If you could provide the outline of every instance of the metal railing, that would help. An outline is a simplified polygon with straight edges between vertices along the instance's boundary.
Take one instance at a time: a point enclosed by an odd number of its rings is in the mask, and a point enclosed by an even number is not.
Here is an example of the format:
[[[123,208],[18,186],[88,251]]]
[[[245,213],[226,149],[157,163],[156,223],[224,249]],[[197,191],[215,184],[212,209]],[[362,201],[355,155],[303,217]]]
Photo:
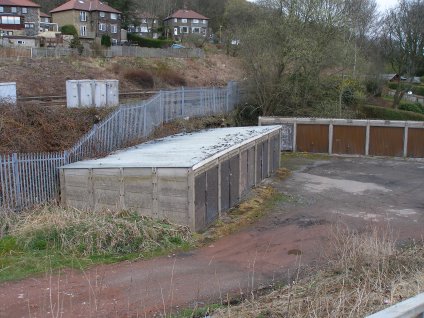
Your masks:
[[[394,305],[374,314],[368,316],[365,318],[424,318],[424,293],[423,293],[416,296]]]
[[[113,151],[124,148],[147,137],[158,127],[164,123],[180,118],[204,116],[232,111],[239,100],[239,92],[237,83],[231,82],[224,88],[182,88],[178,90],[161,91],[153,97],[146,101],[139,101],[127,104],[123,104],[115,111],[85,134],[72,148],[66,151],[55,153],[40,153],[0,155],[0,209],[19,210],[23,208],[55,199],[59,193],[59,180],[57,168],[65,164],[105,155]]]

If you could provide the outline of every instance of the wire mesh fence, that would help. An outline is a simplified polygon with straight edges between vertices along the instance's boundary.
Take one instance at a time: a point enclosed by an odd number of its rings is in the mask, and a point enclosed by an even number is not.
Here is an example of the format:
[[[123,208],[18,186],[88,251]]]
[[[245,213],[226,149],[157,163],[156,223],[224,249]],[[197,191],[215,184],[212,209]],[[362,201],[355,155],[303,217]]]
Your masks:
[[[177,90],[161,91],[153,97],[146,101],[140,101],[124,104],[85,134],[72,148],[66,151],[54,153],[46,153],[12,154],[0,155],[0,209],[17,210],[56,199],[59,193],[59,180],[57,168],[65,164],[105,155],[113,151],[124,148],[135,141],[148,137],[155,129],[164,123],[180,118],[195,117],[230,112],[239,102],[240,97],[238,85],[234,82],[230,82],[226,87],[215,88],[182,88]]]

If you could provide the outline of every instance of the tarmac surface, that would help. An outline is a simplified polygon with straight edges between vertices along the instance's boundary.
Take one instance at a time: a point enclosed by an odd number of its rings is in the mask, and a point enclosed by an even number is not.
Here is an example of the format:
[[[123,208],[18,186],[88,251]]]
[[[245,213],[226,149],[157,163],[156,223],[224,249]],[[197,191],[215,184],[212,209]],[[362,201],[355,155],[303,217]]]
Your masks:
[[[331,231],[338,223],[364,232],[376,226],[390,232],[399,242],[423,239],[424,220],[424,161],[415,161],[375,158],[317,157],[290,157],[282,161],[282,166],[291,170],[292,174],[284,180],[273,179],[265,181],[274,185],[284,196],[285,200],[281,200],[267,215],[254,224],[207,246],[184,253],[149,260],[97,266],[83,272],[67,270],[57,275],[48,274],[15,282],[8,282],[0,285],[0,317],[158,317],[175,313],[180,309],[225,301],[231,297],[250,294],[254,290],[277,282],[291,280],[299,263],[306,264],[318,261],[328,247]]]

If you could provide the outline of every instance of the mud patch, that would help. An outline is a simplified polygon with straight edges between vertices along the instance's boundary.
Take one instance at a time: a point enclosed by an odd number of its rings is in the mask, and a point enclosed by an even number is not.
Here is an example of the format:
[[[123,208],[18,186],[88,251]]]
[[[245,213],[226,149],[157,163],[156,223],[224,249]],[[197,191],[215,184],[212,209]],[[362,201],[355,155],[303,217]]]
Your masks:
[[[299,217],[287,218],[283,220],[277,220],[279,219],[274,220],[273,224],[277,226],[293,225],[294,224],[301,228],[307,228],[312,226],[328,224],[329,222],[326,220],[308,216],[297,216]]]
[[[304,186],[306,190],[316,193],[320,193],[324,191],[333,190],[339,190],[355,195],[362,195],[369,191],[390,192],[391,190],[381,186],[374,183],[367,183],[346,179],[336,179],[303,173],[295,173],[294,175],[297,180],[305,183]]]

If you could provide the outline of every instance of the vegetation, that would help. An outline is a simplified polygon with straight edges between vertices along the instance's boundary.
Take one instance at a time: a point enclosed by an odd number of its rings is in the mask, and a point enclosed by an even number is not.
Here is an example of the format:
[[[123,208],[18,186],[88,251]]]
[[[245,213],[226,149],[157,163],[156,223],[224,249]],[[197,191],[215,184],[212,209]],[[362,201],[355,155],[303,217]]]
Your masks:
[[[78,36],[78,33],[74,25],[65,25],[61,27],[60,30],[63,34],[68,35]]]
[[[154,80],[152,74],[148,72],[141,69],[137,69],[139,70],[130,70],[125,73],[125,78],[132,81],[136,83],[144,88],[153,88],[154,86]]]
[[[111,38],[109,35],[102,35],[101,40],[101,45],[107,47],[111,47],[112,43]]]
[[[424,121],[424,115],[417,113],[409,111],[399,110],[394,109],[375,106],[369,105],[363,105],[360,109],[362,116],[367,119],[372,119],[395,120],[407,120],[420,121]]]
[[[165,220],[157,221],[130,211],[113,212],[109,211],[85,212],[74,209],[65,209],[54,206],[44,206],[23,215],[11,214],[3,214],[0,220],[0,281],[22,278],[31,274],[66,267],[83,268],[94,263],[106,263],[129,259],[159,255],[175,249],[185,249],[190,247],[192,242],[190,230],[186,227],[172,224]]]
[[[416,295],[417,290],[421,290],[424,282],[424,248],[419,245],[411,244],[402,248],[396,248],[396,241],[386,234],[375,230],[359,233],[351,231],[339,226],[334,228],[330,236],[329,249],[331,254],[323,255],[322,261],[315,267],[303,267],[299,265],[298,270],[291,274],[286,285],[274,287],[271,291],[262,296],[250,297],[239,305],[224,307],[213,312],[213,317],[291,317],[295,318],[306,317],[364,317],[402,300]]]
[[[139,46],[141,47],[158,48],[164,48],[169,47],[172,43],[172,41],[168,40],[153,39],[141,37],[135,34],[129,32],[128,37],[128,41],[135,43]]]

